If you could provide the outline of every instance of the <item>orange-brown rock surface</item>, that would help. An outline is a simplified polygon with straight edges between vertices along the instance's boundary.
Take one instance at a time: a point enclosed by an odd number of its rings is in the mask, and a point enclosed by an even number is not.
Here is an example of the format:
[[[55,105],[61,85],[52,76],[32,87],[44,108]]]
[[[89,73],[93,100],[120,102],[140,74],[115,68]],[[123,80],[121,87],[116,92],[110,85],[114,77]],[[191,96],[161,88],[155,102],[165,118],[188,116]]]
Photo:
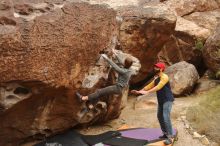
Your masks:
[[[138,75],[134,77],[131,83],[136,83],[144,79],[149,73],[152,69],[154,64],[157,60],[157,55],[160,51],[165,43],[169,40],[170,36],[173,32],[175,27],[176,17],[165,5],[161,4],[162,5],[148,6],[141,8],[124,8],[123,10],[119,11],[123,19],[120,29],[119,39],[121,46],[122,50],[131,54],[139,59],[142,67]]]
[[[176,96],[184,95],[188,95],[191,93],[195,86],[199,78],[199,75],[194,65],[191,64],[184,61],[176,63],[171,66],[167,68],[165,72],[168,74],[170,83],[172,90],[173,94]]]
[[[111,71],[107,65],[100,57],[100,53],[106,52],[111,58],[111,49],[116,48],[122,51],[121,57],[132,56],[135,61],[133,67],[137,72],[140,68],[138,75],[132,78],[131,84],[135,84],[144,80],[152,69],[155,62],[159,59],[164,61],[169,65],[182,61],[186,61],[196,66],[197,69],[204,69],[203,59],[204,57],[207,66],[213,71],[218,72],[218,57],[216,62],[215,49],[218,47],[216,33],[209,38],[211,34],[216,31],[213,27],[217,26],[217,18],[219,14],[219,8],[216,1],[197,1],[181,0],[181,2],[174,0],[167,0],[163,2],[148,0],[105,0],[101,1],[93,0],[81,2],[81,0],[10,0],[0,0],[0,122],[0,145],[9,146],[17,145],[28,139],[35,138],[42,138],[70,128],[80,124],[91,124],[117,118],[126,102],[128,89],[123,90],[123,95],[107,97],[102,97],[94,109],[85,114],[82,113],[82,109],[86,104],[81,104],[76,100],[75,93],[77,90],[84,95],[92,92],[99,88],[109,85],[115,82],[117,76]],[[196,73],[193,77],[189,74],[183,91],[181,85],[177,94],[187,94],[191,92],[198,76],[193,68],[192,74]],[[203,44],[208,37],[206,44],[203,58],[202,55]],[[172,87],[178,85],[174,81]],[[182,73],[182,71],[177,70],[176,73]],[[108,4],[108,7],[100,4]]]
[[[216,28],[214,33],[207,39],[203,50],[203,57],[206,64],[209,70],[213,72],[216,78],[220,79],[220,23]]]
[[[180,1],[173,0],[169,0],[163,3],[167,5],[167,6],[175,12],[176,12],[177,18],[175,29],[175,31],[170,38],[170,39],[163,47],[163,48],[158,55],[160,60],[164,61],[169,65],[182,61],[186,61],[193,64],[198,70],[200,75],[202,75],[206,69],[202,56],[202,50],[204,46],[205,40],[214,32],[216,27],[218,23],[218,18],[220,14],[219,8],[215,0],[209,1],[199,1],[195,0],[191,1],[186,0]]]
[[[182,16],[190,14],[194,12],[198,12],[209,11],[214,10],[219,8],[218,3],[216,0],[168,0],[164,2],[167,5],[174,11],[175,11],[178,16]]]
[[[95,111],[91,111],[86,115],[80,115],[80,109],[84,106],[79,104],[75,98],[75,91],[78,90],[83,94],[91,93],[96,89],[111,84],[114,80],[106,81],[105,77],[108,77],[106,64],[100,65],[96,65],[100,57],[99,53],[109,49],[114,45],[112,40],[117,33],[116,14],[114,10],[98,5],[92,5],[85,3],[58,3],[45,1],[40,1],[36,3],[33,1],[15,1],[10,3],[7,1],[1,1],[0,11],[0,72],[1,92],[0,101],[1,105],[0,128],[0,145],[18,145],[26,138],[34,136],[47,136],[74,126],[80,123],[87,123],[99,120],[99,115],[104,116],[101,121],[111,119],[120,114],[121,107],[120,106],[121,102],[114,102],[106,99],[104,103],[99,103],[99,107]],[[106,110],[106,102],[112,110]],[[118,97],[118,101],[122,97]]]

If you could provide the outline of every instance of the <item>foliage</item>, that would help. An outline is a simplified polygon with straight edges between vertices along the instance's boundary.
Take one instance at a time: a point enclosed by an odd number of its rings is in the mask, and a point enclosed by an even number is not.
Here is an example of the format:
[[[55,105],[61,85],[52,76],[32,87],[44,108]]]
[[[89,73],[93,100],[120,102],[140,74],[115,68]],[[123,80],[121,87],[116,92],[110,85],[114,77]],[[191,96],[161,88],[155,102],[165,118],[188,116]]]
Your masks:
[[[197,95],[195,96],[200,96],[201,100],[198,105],[192,107],[188,109],[187,114],[187,120],[189,120],[193,127],[194,128],[201,134],[205,134],[206,135],[215,141],[219,143],[220,143],[220,128],[219,124],[220,118],[220,86],[218,86],[218,87],[207,92],[202,94]]]
[[[216,77],[218,79],[220,79],[220,71],[216,72],[215,78]]]
[[[197,39],[195,42],[195,48],[201,51],[203,49],[204,45],[202,40],[201,39]]]

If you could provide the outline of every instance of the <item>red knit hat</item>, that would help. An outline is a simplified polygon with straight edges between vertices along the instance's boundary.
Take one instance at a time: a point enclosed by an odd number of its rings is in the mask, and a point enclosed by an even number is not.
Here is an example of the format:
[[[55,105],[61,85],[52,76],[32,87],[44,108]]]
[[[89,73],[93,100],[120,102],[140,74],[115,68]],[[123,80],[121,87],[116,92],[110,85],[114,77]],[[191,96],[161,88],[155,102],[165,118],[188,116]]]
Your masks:
[[[165,64],[161,62],[159,62],[154,65],[155,66],[159,68],[162,69],[163,72],[165,69]]]

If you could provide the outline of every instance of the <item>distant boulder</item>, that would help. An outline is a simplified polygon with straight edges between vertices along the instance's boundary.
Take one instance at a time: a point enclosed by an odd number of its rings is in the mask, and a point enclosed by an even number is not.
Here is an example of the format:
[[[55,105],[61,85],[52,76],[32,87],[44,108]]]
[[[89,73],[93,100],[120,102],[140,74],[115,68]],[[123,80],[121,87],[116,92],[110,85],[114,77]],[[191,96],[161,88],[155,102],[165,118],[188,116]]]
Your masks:
[[[203,78],[199,79],[199,80],[196,86],[194,93],[196,93],[196,94],[210,90],[210,89],[215,87],[219,85],[220,85],[220,81],[218,80],[212,80],[204,78]]]
[[[178,16],[182,16],[187,15],[193,12],[201,12],[214,10],[218,8],[218,2],[215,0],[169,0],[163,3],[165,3],[169,6],[171,10],[175,11]]]
[[[203,51],[203,56],[205,63],[209,70],[210,70],[215,74],[216,78],[219,78],[220,80],[220,27],[219,29],[220,25],[219,23],[219,25],[214,32],[206,41]]]
[[[172,90],[174,95],[177,96],[186,95],[191,93],[194,87],[194,86],[197,82],[199,78],[199,75],[194,65],[191,64],[184,61],[177,63],[167,68],[166,73],[167,73],[169,77]]]

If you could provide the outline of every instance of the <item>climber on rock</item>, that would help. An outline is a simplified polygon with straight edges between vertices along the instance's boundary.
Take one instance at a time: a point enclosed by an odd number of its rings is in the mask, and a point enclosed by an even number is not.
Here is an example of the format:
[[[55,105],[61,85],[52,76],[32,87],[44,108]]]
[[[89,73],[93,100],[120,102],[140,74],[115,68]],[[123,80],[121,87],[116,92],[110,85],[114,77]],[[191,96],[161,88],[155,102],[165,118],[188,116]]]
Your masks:
[[[120,67],[110,59],[108,57],[106,54],[102,54],[101,57],[103,57],[113,68],[118,74],[118,79],[115,84],[104,88],[99,89],[95,92],[86,96],[82,96],[79,92],[76,92],[76,95],[79,101],[81,102],[85,101],[89,101],[89,103],[93,103],[93,101],[97,101],[100,97],[105,96],[113,95],[114,94],[118,94],[118,95],[122,93],[123,88],[128,86],[129,82],[129,81],[131,77],[134,73],[134,71],[130,69],[133,63],[132,59],[127,57],[124,61],[124,62],[118,57],[114,49],[113,52],[113,53],[116,58],[117,58],[119,63],[124,65],[122,66],[124,67]],[[93,104],[89,104],[88,106],[90,110],[91,109],[94,107]]]

